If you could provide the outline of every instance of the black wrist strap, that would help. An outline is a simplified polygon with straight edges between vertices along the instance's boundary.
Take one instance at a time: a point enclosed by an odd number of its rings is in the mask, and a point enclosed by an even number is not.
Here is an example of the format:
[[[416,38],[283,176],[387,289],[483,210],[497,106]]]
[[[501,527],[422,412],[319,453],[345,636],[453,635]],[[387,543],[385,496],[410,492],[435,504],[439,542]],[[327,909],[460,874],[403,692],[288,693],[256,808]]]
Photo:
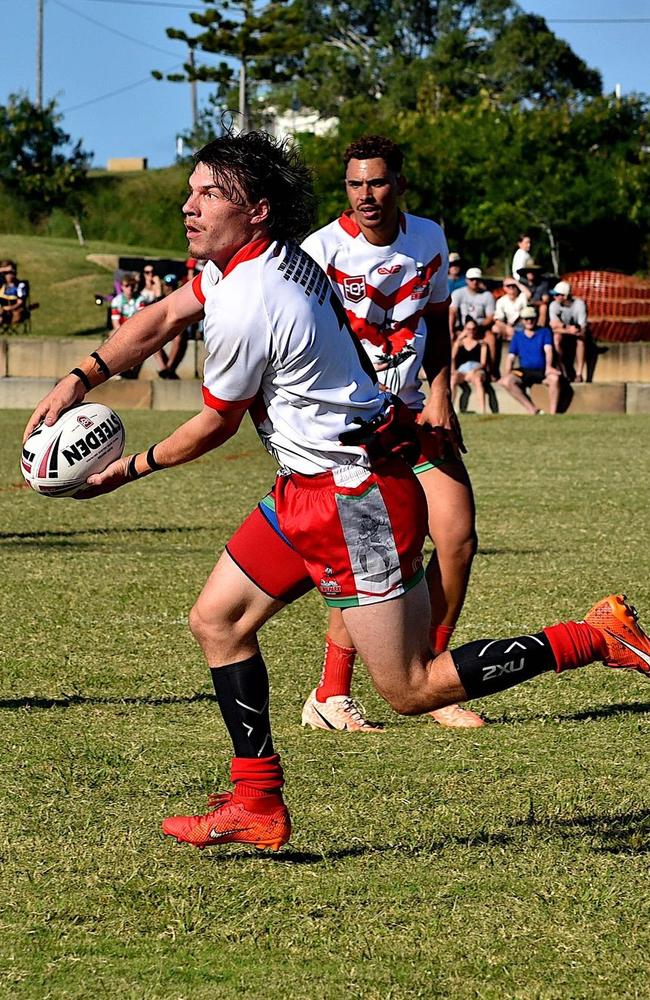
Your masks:
[[[139,455],[135,454],[130,458],[127,469],[128,476],[130,480],[136,480],[142,477],[146,473],[138,473],[136,469],[136,460]]]
[[[76,367],[71,370],[70,374],[76,376],[82,383],[87,391],[90,391],[92,389],[92,385],[87,375],[82,369]]]
[[[154,455],[154,450],[156,446],[154,443],[148,450],[146,455],[146,459],[149,466],[152,471],[159,471],[165,467],[156,462]]]
[[[109,379],[111,376],[111,372],[109,368],[105,362],[96,351],[90,353],[90,355],[95,361],[106,379]]]

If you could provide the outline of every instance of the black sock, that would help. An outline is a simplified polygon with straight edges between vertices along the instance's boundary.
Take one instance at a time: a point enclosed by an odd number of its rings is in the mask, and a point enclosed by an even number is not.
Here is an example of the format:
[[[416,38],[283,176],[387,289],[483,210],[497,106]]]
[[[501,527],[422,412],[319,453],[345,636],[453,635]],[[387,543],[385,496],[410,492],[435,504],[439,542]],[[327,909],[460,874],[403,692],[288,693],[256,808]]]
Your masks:
[[[269,686],[267,670],[261,653],[257,653],[245,660],[216,668],[210,668],[216,696],[227,728],[233,743],[235,757],[250,758],[268,757],[274,754],[269,715]]]
[[[473,641],[450,651],[460,679],[469,699],[474,699],[504,690],[545,672],[556,669],[556,660],[546,635],[542,632],[508,639]]]

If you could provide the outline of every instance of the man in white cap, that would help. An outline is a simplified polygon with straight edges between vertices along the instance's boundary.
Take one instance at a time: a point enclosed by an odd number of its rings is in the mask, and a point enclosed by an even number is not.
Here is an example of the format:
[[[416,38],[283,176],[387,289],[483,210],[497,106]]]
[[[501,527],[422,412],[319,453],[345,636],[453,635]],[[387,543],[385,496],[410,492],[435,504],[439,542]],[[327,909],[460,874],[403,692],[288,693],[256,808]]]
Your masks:
[[[484,286],[482,282],[482,270],[478,267],[470,267],[465,274],[466,286],[457,289],[451,294],[450,317],[450,330],[453,338],[456,330],[462,328],[469,317],[476,321],[480,331],[484,333],[490,329],[492,324],[495,310],[495,301],[493,296]]]
[[[586,342],[588,334],[588,320],[586,303],[581,298],[573,297],[570,282],[560,280],[551,291],[552,300],[549,311],[549,318],[555,348],[562,367],[566,370],[567,354],[565,340],[567,336],[575,340],[574,381],[580,383],[584,381]]]

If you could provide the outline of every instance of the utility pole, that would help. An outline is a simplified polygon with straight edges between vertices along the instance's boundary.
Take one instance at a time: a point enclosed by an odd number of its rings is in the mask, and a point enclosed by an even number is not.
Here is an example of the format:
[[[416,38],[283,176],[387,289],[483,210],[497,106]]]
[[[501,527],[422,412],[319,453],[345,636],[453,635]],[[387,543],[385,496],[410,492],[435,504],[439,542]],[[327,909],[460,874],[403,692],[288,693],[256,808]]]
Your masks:
[[[43,104],[43,32],[44,10],[44,0],[37,0],[36,9],[36,19],[37,17],[36,32],[36,107],[41,108]]]
[[[192,133],[196,131],[198,120],[197,87],[195,75],[195,59],[194,48],[190,47],[189,61],[191,69],[191,78],[190,80],[191,94]]]
[[[248,102],[247,85],[246,60],[242,55],[240,63],[239,86],[239,107],[240,127],[243,132],[248,132],[250,127]]]

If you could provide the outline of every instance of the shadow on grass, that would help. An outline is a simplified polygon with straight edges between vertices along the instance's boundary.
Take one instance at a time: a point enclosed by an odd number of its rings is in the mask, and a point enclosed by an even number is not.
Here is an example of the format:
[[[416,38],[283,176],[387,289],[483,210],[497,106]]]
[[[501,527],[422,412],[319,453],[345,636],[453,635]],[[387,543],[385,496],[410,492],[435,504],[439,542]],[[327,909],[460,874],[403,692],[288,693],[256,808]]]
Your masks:
[[[23,544],[25,540],[34,540],[38,542],[54,540],[61,538],[78,538],[83,536],[98,537],[114,537],[119,534],[172,534],[196,532],[206,529],[202,526],[181,525],[183,526],[174,526],[133,527],[129,528],[112,527],[102,528],[103,527],[69,530],[53,530],[6,532],[0,532],[0,543],[17,541]]]
[[[0,709],[16,710],[27,709],[49,709],[68,708],[87,705],[99,706],[104,705],[136,705],[157,707],[167,705],[188,704],[209,701],[216,701],[215,695],[207,692],[196,692],[188,696],[132,697],[112,697],[73,695],[65,695],[55,698],[24,697],[9,699],[0,699]]]
[[[532,547],[526,548],[518,547],[506,548],[508,547],[498,548],[488,548],[480,547],[476,553],[477,557],[488,556],[507,556],[533,554],[536,555],[543,551],[542,547]]]
[[[375,855],[389,855],[419,857],[438,854],[451,848],[507,848],[516,846],[519,850],[526,849],[526,833],[538,832],[547,840],[559,838],[565,843],[569,837],[599,853],[620,854],[635,856],[650,853],[650,810],[636,810],[621,814],[609,813],[560,818],[549,816],[537,817],[532,809],[526,818],[513,820],[508,829],[493,832],[481,830],[465,835],[451,835],[425,843],[414,840],[412,844],[357,845],[319,852],[284,849],[277,853],[255,854],[255,860],[262,860],[272,864],[285,864],[294,866],[338,863],[349,859]],[[221,864],[225,861],[240,862],[251,859],[251,854],[243,853],[236,847],[215,854],[203,855],[208,861]],[[535,843],[528,845],[534,851]]]
[[[492,725],[516,725],[542,721],[565,722],[587,722],[601,720],[623,715],[641,715],[650,713],[650,702],[635,702],[631,703],[619,703],[597,707],[579,712],[562,714],[529,714],[523,713],[515,715],[505,715],[497,717],[488,716],[487,721]]]

